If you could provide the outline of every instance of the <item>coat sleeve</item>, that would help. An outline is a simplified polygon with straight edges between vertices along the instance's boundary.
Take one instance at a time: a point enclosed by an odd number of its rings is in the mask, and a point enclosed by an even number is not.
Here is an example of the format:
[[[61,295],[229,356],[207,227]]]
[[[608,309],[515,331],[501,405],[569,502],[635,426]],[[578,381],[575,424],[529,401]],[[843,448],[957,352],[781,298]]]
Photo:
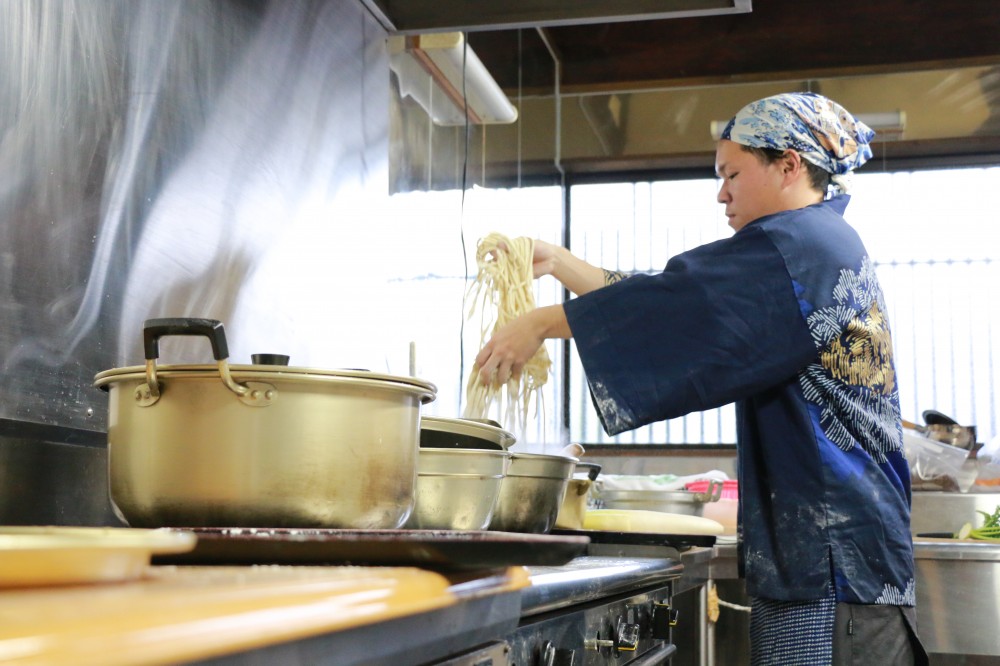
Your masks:
[[[724,405],[757,393],[795,375],[816,357],[816,350],[799,306],[796,290],[780,253],[764,232],[749,227],[729,239],[706,245],[673,257],[660,275],[637,275],[567,302],[565,310],[604,429],[612,435],[657,421]]]

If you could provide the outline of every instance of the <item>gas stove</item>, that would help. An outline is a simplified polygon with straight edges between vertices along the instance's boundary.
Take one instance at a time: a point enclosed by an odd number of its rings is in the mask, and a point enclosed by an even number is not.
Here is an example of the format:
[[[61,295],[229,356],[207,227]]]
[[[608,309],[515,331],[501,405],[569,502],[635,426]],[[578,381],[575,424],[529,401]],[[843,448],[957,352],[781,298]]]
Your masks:
[[[522,592],[521,624],[511,637],[511,664],[544,664],[554,666],[613,664],[665,664],[675,649],[671,639],[676,613],[671,606],[671,583],[680,578],[683,568],[679,562],[672,559],[583,556],[562,567],[529,567],[532,586]]]
[[[676,649],[671,639],[677,614],[671,605],[672,585],[680,578],[683,568],[678,558],[644,558],[584,555],[562,566],[529,566],[530,586],[521,590],[521,613],[518,626],[502,639],[460,656],[438,663],[442,666],[578,666],[666,664]]]
[[[708,560],[717,541],[715,536],[553,530],[552,535],[588,537],[585,553],[560,566],[528,565],[530,585],[520,591],[520,616],[517,628],[507,633],[504,639],[483,647],[483,651],[445,662],[449,666],[609,666],[669,664],[678,649],[675,635],[686,648],[696,648],[702,637],[689,635],[697,626],[698,609],[690,607],[690,596],[674,598],[703,584]],[[675,634],[680,605],[695,614],[685,620],[681,634]]]
[[[341,530],[226,530],[201,530],[201,546],[190,554],[191,560],[158,564],[271,564],[300,565],[337,564],[441,566],[453,580],[452,589],[460,603],[436,612],[360,627],[314,642],[324,654],[334,656],[335,661],[303,661],[285,660],[281,663],[332,663],[374,666],[633,666],[669,663],[677,649],[674,638],[678,615],[675,596],[684,591],[689,576],[685,568],[692,552],[710,552],[704,548],[691,549],[691,538],[656,535],[579,534],[545,535],[403,533],[383,534],[371,531],[356,534]],[[504,572],[517,560],[528,574],[528,585],[499,592],[488,591],[495,582],[488,572]],[[288,650],[306,649],[289,645]]]

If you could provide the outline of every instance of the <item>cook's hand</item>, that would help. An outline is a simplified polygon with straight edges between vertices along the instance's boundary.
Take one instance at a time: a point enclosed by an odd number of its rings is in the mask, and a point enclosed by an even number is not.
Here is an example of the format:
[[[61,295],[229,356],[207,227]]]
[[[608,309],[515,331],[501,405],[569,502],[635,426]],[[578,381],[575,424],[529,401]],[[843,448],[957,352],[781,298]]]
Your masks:
[[[524,367],[547,338],[568,338],[572,336],[562,305],[552,305],[533,310],[512,321],[495,333],[476,357],[475,364],[479,370],[481,382],[486,385],[504,384],[513,377],[519,377]]]
[[[542,276],[552,274],[556,268],[557,254],[563,248],[537,239],[534,241],[533,262],[533,275],[536,279]]]
[[[603,270],[588,263],[573,255],[565,248],[542,241],[537,239],[534,244],[533,263],[533,277],[538,278],[544,275],[552,275],[574,294],[582,295],[599,288],[605,285],[605,275]]]
[[[558,246],[536,239],[533,243],[533,277],[537,279],[542,276],[552,274],[555,269],[556,263],[556,253],[562,249]],[[509,246],[502,241],[497,244],[497,250],[504,252],[509,252]]]
[[[479,370],[481,382],[485,385],[502,385],[512,378],[520,376],[524,366],[534,355],[544,340],[536,331],[531,316],[531,312],[512,321],[495,333],[476,357],[475,363]]]

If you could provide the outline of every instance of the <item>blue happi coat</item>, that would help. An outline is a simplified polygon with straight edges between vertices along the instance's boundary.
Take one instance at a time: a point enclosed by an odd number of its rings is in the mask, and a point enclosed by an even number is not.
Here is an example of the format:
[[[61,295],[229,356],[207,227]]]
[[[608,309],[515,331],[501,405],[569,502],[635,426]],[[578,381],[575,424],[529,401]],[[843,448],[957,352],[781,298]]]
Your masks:
[[[903,454],[899,404],[885,304],[872,264],[859,237],[842,217],[850,197],[843,195],[816,205],[759,218],[731,237],[672,257],[661,275],[638,275],[566,302],[565,309],[598,412],[609,435],[661,420],[736,402],[742,560],[749,595],[780,600],[806,600],[824,598],[832,581],[838,601],[868,604],[915,605],[915,585],[909,519],[910,490],[909,469]]]

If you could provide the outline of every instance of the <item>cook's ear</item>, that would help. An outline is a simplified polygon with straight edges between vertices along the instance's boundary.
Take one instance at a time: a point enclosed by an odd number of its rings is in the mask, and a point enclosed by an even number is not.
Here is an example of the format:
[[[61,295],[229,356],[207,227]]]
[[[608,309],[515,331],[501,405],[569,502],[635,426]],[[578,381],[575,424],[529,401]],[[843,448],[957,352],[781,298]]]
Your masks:
[[[801,155],[795,149],[787,149],[782,157],[782,167],[784,173],[789,174],[796,172],[803,168]]]

